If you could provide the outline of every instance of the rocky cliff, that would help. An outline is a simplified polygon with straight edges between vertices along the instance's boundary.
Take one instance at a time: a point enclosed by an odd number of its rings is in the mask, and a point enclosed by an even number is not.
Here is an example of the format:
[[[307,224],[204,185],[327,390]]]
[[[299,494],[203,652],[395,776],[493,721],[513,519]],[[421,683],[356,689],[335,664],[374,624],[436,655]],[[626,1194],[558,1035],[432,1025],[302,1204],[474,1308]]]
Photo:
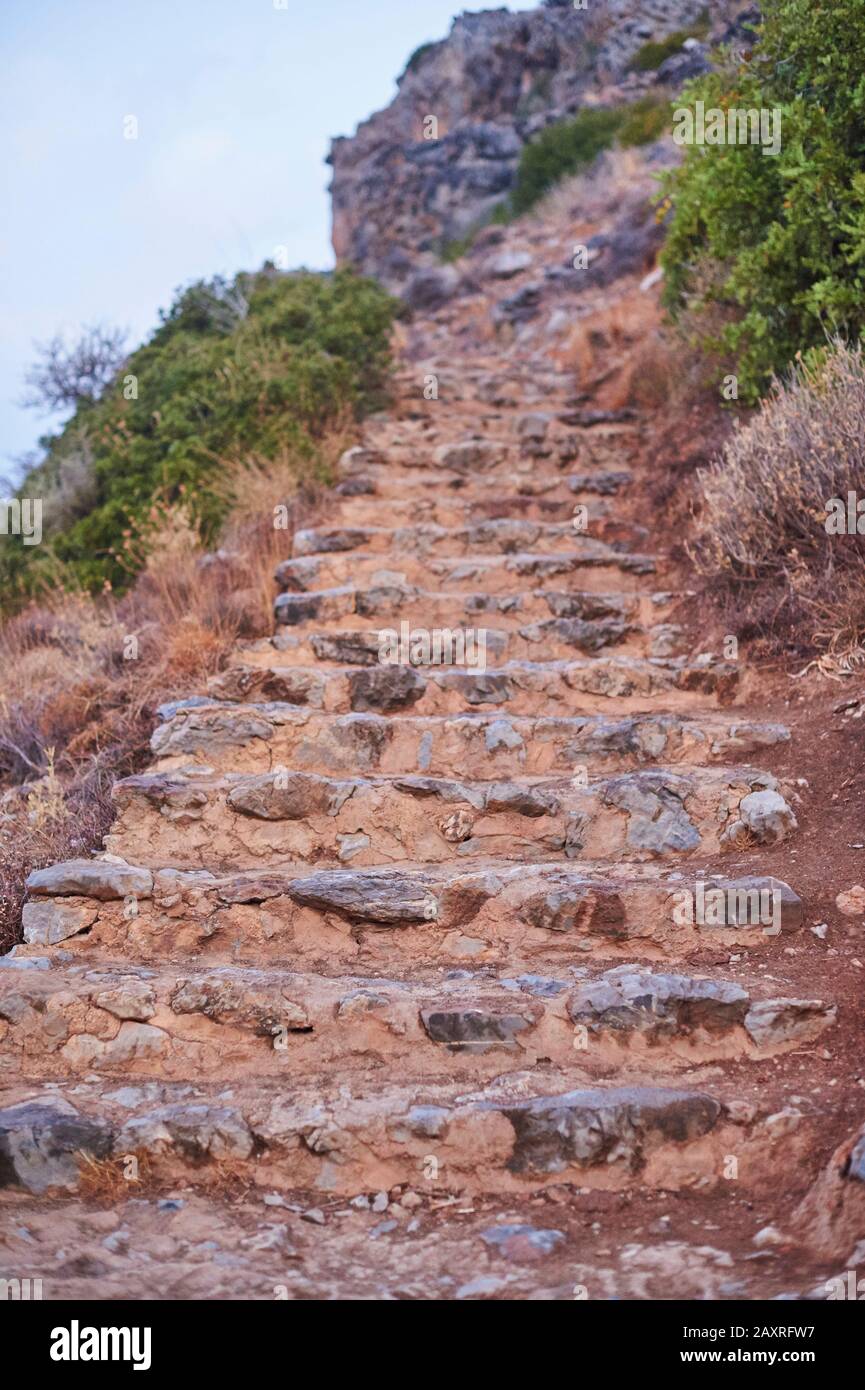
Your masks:
[[[328,162],[332,163],[333,241],[337,259],[377,276],[392,289],[400,290],[417,265],[483,221],[512,187],[522,145],[545,124],[571,116],[583,106],[631,99],[657,83],[674,85],[707,65],[710,44],[724,36],[744,7],[742,0],[715,0],[705,44],[694,41],[650,72],[633,72],[628,67],[646,41],[661,39],[708,18],[704,0],[591,0],[580,10],[569,0],[549,0],[537,10],[512,13],[505,8],[458,16],[445,40],[418,48],[398,81],[398,93],[390,105],[361,124],[354,136],[334,140]]]

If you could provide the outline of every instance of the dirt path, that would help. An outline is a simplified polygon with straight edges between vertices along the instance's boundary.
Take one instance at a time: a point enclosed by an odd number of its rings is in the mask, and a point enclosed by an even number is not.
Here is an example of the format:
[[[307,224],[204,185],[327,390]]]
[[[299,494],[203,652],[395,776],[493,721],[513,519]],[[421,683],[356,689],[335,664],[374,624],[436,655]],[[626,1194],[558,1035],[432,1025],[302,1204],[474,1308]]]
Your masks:
[[[795,750],[783,721],[760,714],[740,666],[693,645],[689,607],[646,523],[641,420],[573,396],[572,377],[543,354],[494,355],[446,314],[426,334],[438,356],[405,361],[399,405],[348,454],[321,526],[299,533],[280,572],[274,637],[241,646],[207,693],[162,711],[151,770],[117,785],[118,817],[102,858],[35,874],[24,921],[28,943],[0,973],[0,1022],[5,1078],[0,1117],[0,1275],[44,1278],[46,1297],[760,1297],[809,1291],[838,1263],[794,1243],[789,1220],[862,1102],[848,1017],[837,1013],[838,960],[822,952],[797,895],[796,846],[804,811]]]

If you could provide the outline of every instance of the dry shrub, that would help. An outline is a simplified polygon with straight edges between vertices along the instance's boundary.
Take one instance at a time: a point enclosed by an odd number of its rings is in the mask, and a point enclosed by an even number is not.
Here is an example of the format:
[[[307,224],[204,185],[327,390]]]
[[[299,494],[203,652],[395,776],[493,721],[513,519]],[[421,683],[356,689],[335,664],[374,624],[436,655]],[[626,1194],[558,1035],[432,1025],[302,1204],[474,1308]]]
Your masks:
[[[98,850],[113,818],[110,792],[114,781],[146,766],[158,704],[204,690],[208,677],[221,669],[238,638],[263,636],[272,630],[273,569],[290,551],[293,531],[307,522],[340,452],[352,442],[346,425],[328,436],[313,459],[286,451],[274,462],[255,457],[224,466],[223,483],[231,508],[217,551],[205,552],[185,505],[156,502],[144,533],[128,540],[146,546],[146,564],[128,593],[119,599],[109,592],[96,596],[57,588],[6,622],[0,636],[0,953],[18,940],[25,881],[31,870]],[[274,527],[274,508],[283,507],[284,527]]]
[[[849,346],[836,339],[818,358],[798,362],[786,381],[778,381],[749,423],[735,431],[718,459],[699,475],[697,487],[699,510],[692,556],[701,572],[719,582],[728,594],[746,599],[746,624],[754,633],[803,654],[831,653],[843,669],[860,649],[865,631],[865,560],[858,535],[828,535],[824,525],[829,501],[861,488],[865,474],[865,368],[861,345]]]

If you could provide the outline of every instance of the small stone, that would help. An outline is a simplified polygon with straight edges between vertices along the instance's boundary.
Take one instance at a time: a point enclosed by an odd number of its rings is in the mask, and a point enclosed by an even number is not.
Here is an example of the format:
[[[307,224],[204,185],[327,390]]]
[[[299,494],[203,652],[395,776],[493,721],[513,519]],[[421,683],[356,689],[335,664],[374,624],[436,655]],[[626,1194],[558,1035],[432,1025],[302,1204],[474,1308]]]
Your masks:
[[[378,1192],[372,1200],[371,1206],[373,1213],[381,1214],[387,1210],[389,1203],[389,1198],[387,1192]]]
[[[786,1238],[778,1231],[776,1227],[770,1225],[761,1229],[753,1238],[753,1244],[759,1248],[784,1246],[788,1243]]]
[[[855,885],[849,889],[838,894],[835,899],[837,908],[844,914],[851,916],[859,916],[865,913],[865,886]]]
[[[507,1286],[508,1280],[497,1276],[478,1276],[457,1289],[455,1296],[457,1300],[463,1300],[469,1298],[495,1294]]]
[[[794,813],[783,797],[776,791],[769,788],[750,794],[743,798],[738,809],[741,820],[761,845],[779,843],[785,839],[789,833],[797,828],[797,823]]]
[[[562,1231],[546,1228],[539,1229],[526,1225],[505,1225],[497,1227],[488,1228],[481,1233],[481,1239],[505,1258],[519,1262],[530,1260],[536,1260],[552,1253],[564,1242],[565,1236]]]
[[[326,1225],[326,1219],[324,1213],[318,1208],[311,1208],[301,1213],[301,1219],[309,1223],[321,1226]]]

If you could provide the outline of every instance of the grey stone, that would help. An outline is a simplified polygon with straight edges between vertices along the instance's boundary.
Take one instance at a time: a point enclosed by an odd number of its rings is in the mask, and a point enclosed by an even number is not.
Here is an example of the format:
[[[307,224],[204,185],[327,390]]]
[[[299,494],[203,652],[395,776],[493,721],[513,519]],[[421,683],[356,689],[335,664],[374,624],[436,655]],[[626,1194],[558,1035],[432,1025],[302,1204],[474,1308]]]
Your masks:
[[[604,785],[603,798],[606,804],[615,806],[628,814],[627,842],[632,848],[648,851],[657,855],[694,849],[700,845],[700,837],[685,809],[685,800],[692,786],[687,778],[648,770],[611,779]]]
[[[337,781],[314,774],[282,771],[244,779],[228,793],[227,803],[234,810],[261,820],[303,820],[321,816],[334,816],[355,791],[357,784],[352,781]]]
[[[797,826],[796,816],[781,794],[771,788],[751,793],[743,798],[738,809],[739,818],[760,844],[772,844],[782,842]]]
[[[440,307],[456,295],[461,285],[461,276],[455,267],[448,265],[423,267],[411,276],[404,290],[404,299],[413,310],[433,310]]]
[[[865,1131],[863,1131],[852,1148],[844,1173],[845,1178],[865,1183]]]
[[[534,1260],[553,1253],[564,1243],[566,1238],[564,1232],[550,1228],[538,1228],[522,1224],[513,1224],[491,1227],[481,1232],[481,1239],[488,1246],[507,1259],[519,1262],[526,1260]]]
[[[29,893],[44,896],[77,896],[105,901],[129,897],[146,898],[152,893],[153,879],[149,870],[106,860],[76,860],[60,863],[31,873],[26,881]]]
[[[528,269],[532,264],[532,258],[529,253],[510,250],[504,250],[491,258],[485,267],[486,274],[495,279],[508,279]]]
[[[687,1143],[712,1131],[722,1112],[719,1102],[700,1092],[635,1087],[618,1089],[578,1091],[505,1105],[486,1102],[484,1108],[500,1109],[514,1126],[515,1140],[508,1167],[516,1173],[555,1173],[572,1166],[586,1167],[623,1161],[634,1172],[642,1166],[646,1142]]]
[[[745,1019],[746,1030],[757,1045],[763,1047],[794,1041],[811,1041],[836,1021],[836,1010],[819,1000],[787,999],[769,999],[754,1003],[749,1010]]]
[[[199,1013],[219,1023],[253,1028],[259,1036],[274,1036],[279,1029],[290,1031],[305,1031],[310,1023],[303,1007],[285,997],[277,986],[254,980],[248,984],[233,976],[229,969],[200,977],[180,980],[170,996],[171,1009],[176,1015]]]
[[[141,1150],[156,1152],[173,1149],[194,1162],[209,1158],[247,1158],[252,1154],[253,1140],[250,1131],[239,1111],[230,1107],[180,1103],[167,1105],[133,1117],[126,1121],[117,1138],[115,1147],[118,1152]]]
[[[53,1100],[47,1101],[31,1101],[0,1110],[0,1187],[17,1185],[37,1194],[54,1187],[75,1187],[78,1176],[77,1155],[86,1154],[97,1159],[105,1158],[112,1151],[112,1130],[103,1120],[82,1116],[70,1104]]]
[[[426,681],[412,667],[383,665],[353,672],[349,677],[350,702],[352,710],[361,712],[370,710],[385,712],[407,708],[416,703],[422,696],[426,687]]]
[[[22,927],[25,944],[49,946],[75,936],[89,928],[96,918],[96,911],[83,905],[74,905],[55,902],[34,900],[24,904],[22,911]]]
[[[125,981],[100,991],[93,996],[93,1002],[97,1007],[105,1010],[121,1020],[131,1020],[145,1022],[156,1012],[156,995],[152,987],[140,981]]]
[[[517,1047],[516,1035],[534,1026],[534,1019],[530,1016],[514,1013],[498,1013],[485,1008],[460,1007],[451,1009],[435,1008],[421,1010],[421,1022],[428,1036],[433,1042],[445,1045],[453,1052],[483,1053],[497,1047],[512,1049]]]
[[[356,920],[377,922],[383,925],[395,925],[433,920],[437,914],[437,904],[426,881],[421,876],[411,876],[396,870],[363,871],[339,870],[321,872],[292,882],[288,887],[288,895],[300,905],[338,913]]]
[[[663,1037],[698,1029],[716,1033],[726,1031],[743,1024],[750,1002],[746,991],[734,983],[654,971],[626,965],[605,972],[598,980],[579,984],[569,999],[568,1010],[571,1020],[594,1031],[639,1032],[650,1036]]]

